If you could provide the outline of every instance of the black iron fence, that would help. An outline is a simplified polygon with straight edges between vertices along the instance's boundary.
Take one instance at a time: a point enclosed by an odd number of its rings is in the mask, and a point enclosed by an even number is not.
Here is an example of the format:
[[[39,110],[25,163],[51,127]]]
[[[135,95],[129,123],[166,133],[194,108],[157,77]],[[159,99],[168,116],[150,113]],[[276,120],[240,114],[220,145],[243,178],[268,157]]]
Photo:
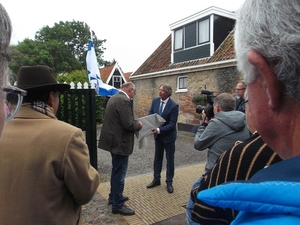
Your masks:
[[[79,84],[75,89],[75,85],[71,82],[71,89],[63,93],[60,97],[60,105],[57,114],[58,119],[73,125],[83,130],[85,133],[86,142],[89,148],[90,160],[91,165],[98,170],[97,147],[97,124],[102,123],[104,107],[103,106],[105,99],[106,98],[97,96],[95,89],[93,89],[85,83],[83,90]]]

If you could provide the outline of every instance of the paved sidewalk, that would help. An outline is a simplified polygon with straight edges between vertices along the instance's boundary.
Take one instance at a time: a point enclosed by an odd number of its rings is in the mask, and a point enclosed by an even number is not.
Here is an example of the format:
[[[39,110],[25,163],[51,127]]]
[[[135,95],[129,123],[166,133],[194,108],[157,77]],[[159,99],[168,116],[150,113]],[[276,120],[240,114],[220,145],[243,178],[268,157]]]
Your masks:
[[[176,225],[186,224],[185,219],[185,207],[190,191],[191,184],[199,177],[199,170],[204,171],[204,163],[181,167],[175,170],[174,183],[173,181],[174,193],[170,194],[167,192],[165,182],[160,186],[150,189],[145,188],[152,179],[152,174],[145,174],[126,178],[125,185],[124,195],[128,196],[130,200],[125,204],[129,207],[135,210],[136,214],[132,216],[125,216],[115,215],[111,213],[111,206],[107,206],[107,198],[110,186],[109,182],[101,183],[96,194],[91,202],[83,207],[84,225],[98,224],[105,225],[146,225],[150,224],[163,225],[167,225],[171,224]]]
[[[163,225],[186,225],[185,212],[185,207],[190,191],[191,185],[203,173],[207,152],[205,151],[196,151],[193,146],[194,134],[192,133],[179,131],[176,142],[175,161],[175,173],[173,185],[175,193],[169,194],[166,189],[166,184],[164,183],[165,175],[165,170],[162,171],[162,185],[149,190],[145,187],[152,181],[153,177],[154,139],[149,137],[147,148],[141,150],[136,139],[133,153],[129,158],[129,165],[125,181],[124,195],[128,196],[130,200],[126,202],[127,206],[135,210],[136,215],[132,216],[124,216],[116,215],[111,213],[111,206],[106,205],[110,186],[109,182],[111,169],[111,157],[109,152],[98,149],[98,170],[101,177],[101,181],[97,192],[92,200],[88,204],[83,206],[83,212],[84,225],[142,225],[146,224]],[[163,168],[166,168],[166,161],[164,158]],[[100,130],[97,135],[99,138]]]

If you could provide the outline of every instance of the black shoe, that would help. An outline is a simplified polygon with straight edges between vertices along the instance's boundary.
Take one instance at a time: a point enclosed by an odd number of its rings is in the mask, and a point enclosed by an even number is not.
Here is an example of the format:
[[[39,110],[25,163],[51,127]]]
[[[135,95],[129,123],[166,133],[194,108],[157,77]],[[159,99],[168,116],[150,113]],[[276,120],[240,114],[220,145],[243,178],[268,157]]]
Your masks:
[[[161,184],[160,180],[153,180],[148,186],[147,184],[147,188],[153,188],[153,187],[161,185]]]
[[[120,214],[125,216],[128,215],[133,215],[136,213],[134,212],[136,211],[132,210],[124,205],[123,206],[117,209],[112,210],[112,213],[115,214]]]
[[[129,197],[125,196],[123,196],[123,202],[125,202],[129,200]],[[111,205],[112,204],[112,200],[108,200],[108,205]]]
[[[168,193],[173,193],[174,190],[172,184],[167,184],[167,189]]]

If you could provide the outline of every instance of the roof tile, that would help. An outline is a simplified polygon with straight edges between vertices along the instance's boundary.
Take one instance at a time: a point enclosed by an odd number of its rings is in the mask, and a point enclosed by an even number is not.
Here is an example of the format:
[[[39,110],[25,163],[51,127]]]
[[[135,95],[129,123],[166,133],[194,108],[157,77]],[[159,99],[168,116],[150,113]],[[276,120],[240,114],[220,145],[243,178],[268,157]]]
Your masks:
[[[114,63],[113,65],[105,67],[100,69],[100,73],[101,79],[103,82],[106,82],[113,69],[115,65]]]

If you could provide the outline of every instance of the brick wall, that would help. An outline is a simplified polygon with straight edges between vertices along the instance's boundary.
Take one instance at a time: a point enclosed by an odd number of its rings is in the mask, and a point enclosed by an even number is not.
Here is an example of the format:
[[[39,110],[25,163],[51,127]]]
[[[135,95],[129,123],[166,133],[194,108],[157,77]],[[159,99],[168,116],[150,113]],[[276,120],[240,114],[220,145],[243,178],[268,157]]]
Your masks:
[[[196,113],[195,108],[196,107],[192,102],[193,95],[200,94],[202,89],[211,89],[214,93],[214,95],[224,92],[233,93],[237,82],[243,78],[239,75],[235,67],[229,67],[220,69],[206,71],[202,71],[185,74],[181,74],[168,76],[133,80],[133,82],[136,86],[137,93],[134,100],[134,108],[137,117],[142,117],[148,114],[151,104],[153,98],[158,96],[158,88],[161,83],[167,83],[172,86],[173,92],[171,98],[179,104],[179,112],[178,123],[194,125],[199,124],[199,114]],[[185,75],[188,77],[187,92],[180,92],[176,93],[177,85],[177,76]]]

